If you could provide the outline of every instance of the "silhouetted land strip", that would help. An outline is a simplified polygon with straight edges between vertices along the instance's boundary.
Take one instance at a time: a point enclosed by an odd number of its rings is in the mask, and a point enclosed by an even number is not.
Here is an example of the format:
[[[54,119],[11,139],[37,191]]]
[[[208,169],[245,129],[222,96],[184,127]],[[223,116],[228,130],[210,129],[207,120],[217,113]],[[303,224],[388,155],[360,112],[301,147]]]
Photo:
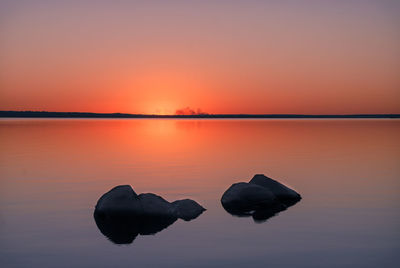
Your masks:
[[[184,115],[162,115],[140,114],[114,113],[95,113],[73,112],[58,112],[36,111],[0,111],[0,117],[23,118],[202,118],[206,119],[221,118],[233,119],[248,118],[290,118],[319,119],[318,118],[330,119],[329,118],[335,119],[346,118],[400,118],[400,114],[331,114],[329,115],[325,114],[317,115],[295,114],[206,114]]]

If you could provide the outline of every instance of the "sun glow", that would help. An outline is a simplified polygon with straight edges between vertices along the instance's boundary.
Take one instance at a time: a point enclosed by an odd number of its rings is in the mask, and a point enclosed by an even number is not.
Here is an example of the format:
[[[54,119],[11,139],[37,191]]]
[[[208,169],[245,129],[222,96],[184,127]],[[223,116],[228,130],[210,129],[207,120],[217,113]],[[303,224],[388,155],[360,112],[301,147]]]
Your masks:
[[[155,102],[152,102],[145,106],[148,114],[161,115],[168,115],[175,114],[176,109],[177,105],[172,102],[168,101],[159,101]]]

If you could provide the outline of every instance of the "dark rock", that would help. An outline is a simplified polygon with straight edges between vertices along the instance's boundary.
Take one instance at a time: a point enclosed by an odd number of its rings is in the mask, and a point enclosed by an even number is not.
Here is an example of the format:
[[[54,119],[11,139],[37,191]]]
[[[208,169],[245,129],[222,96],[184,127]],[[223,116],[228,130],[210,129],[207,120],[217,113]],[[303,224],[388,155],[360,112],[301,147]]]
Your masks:
[[[267,206],[271,205],[276,202],[276,198],[274,194],[269,190],[265,188],[258,185],[241,182],[240,183],[236,183],[226,190],[221,199],[223,206],[234,210],[248,211],[253,210],[260,207]]]
[[[252,184],[258,185],[270,190],[279,200],[296,200],[301,199],[301,196],[295,191],[282,184],[277,181],[265,176],[265,175],[261,174],[257,174],[251,179],[249,183]]]
[[[120,214],[141,215],[143,212],[138,196],[131,187],[130,185],[121,185],[115,187],[103,195],[98,201],[96,205],[95,210],[99,213],[116,214]]]
[[[252,216],[256,222],[262,222],[293,205],[299,201],[301,197],[297,192],[278,182],[263,175],[257,174],[253,178],[249,183],[241,182],[234,184],[226,190],[221,199],[222,205],[227,212],[233,215],[242,217],[245,216]]]
[[[161,197],[157,195],[150,193],[143,193],[145,194],[141,194],[137,197],[139,198],[142,209],[142,216],[149,217],[171,218],[175,218],[177,217],[176,213],[175,208],[172,204]]]
[[[196,218],[207,209],[204,208],[196,202],[190,199],[184,199],[182,200],[178,200],[173,202],[172,204],[175,208],[176,213],[177,217],[182,219],[186,221],[189,221]]]
[[[113,188],[99,199],[95,207],[94,216],[97,225],[101,232],[113,242],[117,244],[125,244],[132,243],[137,235],[147,235],[154,234],[166,228],[180,218],[186,221],[194,219],[200,215],[205,209],[193,200],[188,199],[175,201],[171,203],[159,196],[151,193],[146,193],[137,195],[129,185],[122,185]]]

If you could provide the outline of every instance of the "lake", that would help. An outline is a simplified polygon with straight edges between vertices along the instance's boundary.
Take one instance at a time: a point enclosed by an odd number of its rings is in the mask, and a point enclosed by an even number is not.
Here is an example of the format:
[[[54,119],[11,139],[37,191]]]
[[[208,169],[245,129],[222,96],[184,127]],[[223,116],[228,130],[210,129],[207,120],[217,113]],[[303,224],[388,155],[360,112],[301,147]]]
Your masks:
[[[273,119],[222,120],[150,119],[0,119],[0,267],[7,267],[288,267],[397,267],[400,259],[400,119],[303,120]],[[120,184],[130,184],[137,193],[151,192],[162,196],[169,201],[185,198],[194,199],[208,210],[190,222],[179,220],[155,235],[140,235],[130,244],[115,244],[101,233],[93,217],[94,206],[101,195]],[[250,180],[256,173],[262,173],[291,187],[303,196],[300,202],[262,223],[255,223],[251,217],[235,217],[225,211],[220,202],[221,195],[232,183]]]

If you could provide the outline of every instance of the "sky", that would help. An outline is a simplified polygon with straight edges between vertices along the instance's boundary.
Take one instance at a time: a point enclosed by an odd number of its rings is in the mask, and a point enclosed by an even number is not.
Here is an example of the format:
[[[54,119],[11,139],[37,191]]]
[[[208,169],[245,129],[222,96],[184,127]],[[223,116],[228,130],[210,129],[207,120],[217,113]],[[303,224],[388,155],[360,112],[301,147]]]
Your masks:
[[[260,1],[256,0],[148,1],[28,0],[0,0],[0,110],[70,111],[81,112],[118,112],[152,114],[173,114],[177,111],[198,111],[221,114],[238,113],[268,114],[273,113],[334,114],[367,113],[400,113],[400,0],[300,0]]]

